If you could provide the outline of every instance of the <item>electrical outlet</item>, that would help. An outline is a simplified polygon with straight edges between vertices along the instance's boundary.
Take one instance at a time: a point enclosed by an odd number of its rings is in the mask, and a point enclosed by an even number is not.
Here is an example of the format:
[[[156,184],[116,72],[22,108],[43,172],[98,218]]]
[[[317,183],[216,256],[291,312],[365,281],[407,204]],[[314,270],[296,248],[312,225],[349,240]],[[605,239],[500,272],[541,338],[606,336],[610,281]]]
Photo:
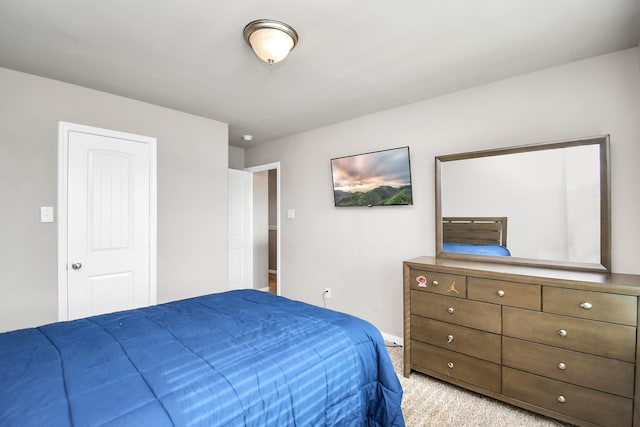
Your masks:
[[[324,293],[324,297],[330,299],[331,297],[331,288],[325,288]]]

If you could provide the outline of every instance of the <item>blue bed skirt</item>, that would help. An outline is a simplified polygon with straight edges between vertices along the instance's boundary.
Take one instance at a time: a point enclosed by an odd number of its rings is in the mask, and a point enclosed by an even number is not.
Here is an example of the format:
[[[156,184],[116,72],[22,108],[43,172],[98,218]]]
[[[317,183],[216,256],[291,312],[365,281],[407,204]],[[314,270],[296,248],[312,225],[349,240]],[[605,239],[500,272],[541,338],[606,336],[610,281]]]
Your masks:
[[[155,306],[0,334],[0,425],[7,426],[346,426],[405,426],[401,409],[402,390],[379,331],[369,323],[355,317],[258,291],[241,290],[204,296]]]

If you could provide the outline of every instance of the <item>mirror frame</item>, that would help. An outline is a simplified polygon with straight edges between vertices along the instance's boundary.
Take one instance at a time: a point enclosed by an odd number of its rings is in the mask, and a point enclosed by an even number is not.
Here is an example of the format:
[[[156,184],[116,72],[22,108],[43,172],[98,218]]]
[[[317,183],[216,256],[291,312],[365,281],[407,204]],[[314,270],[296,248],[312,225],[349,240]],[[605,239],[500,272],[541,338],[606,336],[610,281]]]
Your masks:
[[[451,259],[544,267],[548,267],[577,270],[607,272],[611,267],[611,250],[610,213],[611,208],[610,193],[610,153],[609,134],[569,140],[526,145],[437,156],[435,158],[435,199],[436,243],[436,258],[443,259]],[[446,162],[460,160],[555,149],[580,146],[585,145],[599,145],[600,159],[600,263],[586,263],[528,258],[510,257],[470,254],[443,251],[442,204],[442,165]]]

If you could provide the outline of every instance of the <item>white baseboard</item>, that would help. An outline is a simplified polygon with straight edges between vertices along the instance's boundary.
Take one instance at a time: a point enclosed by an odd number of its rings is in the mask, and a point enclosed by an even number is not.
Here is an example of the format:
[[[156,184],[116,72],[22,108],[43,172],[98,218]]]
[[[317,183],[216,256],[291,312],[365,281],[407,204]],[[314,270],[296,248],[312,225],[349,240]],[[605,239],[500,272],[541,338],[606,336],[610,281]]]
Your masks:
[[[401,337],[396,336],[381,332],[381,334],[385,341],[387,341],[397,345],[403,346],[403,338]]]

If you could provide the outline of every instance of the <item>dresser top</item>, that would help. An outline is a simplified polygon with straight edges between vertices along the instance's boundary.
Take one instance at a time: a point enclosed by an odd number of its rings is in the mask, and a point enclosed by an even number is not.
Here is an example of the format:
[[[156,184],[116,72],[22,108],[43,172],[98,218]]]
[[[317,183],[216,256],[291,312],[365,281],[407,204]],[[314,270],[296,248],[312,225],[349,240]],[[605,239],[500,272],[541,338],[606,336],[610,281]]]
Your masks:
[[[600,272],[578,271],[556,268],[527,266],[484,262],[479,262],[445,259],[427,256],[423,256],[404,261],[404,264],[410,268],[419,269],[429,269],[435,271],[456,274],[462,274],[495,279],[531,282],[571,288],[595,290],[634,295],[640,295],[640,275]]]

